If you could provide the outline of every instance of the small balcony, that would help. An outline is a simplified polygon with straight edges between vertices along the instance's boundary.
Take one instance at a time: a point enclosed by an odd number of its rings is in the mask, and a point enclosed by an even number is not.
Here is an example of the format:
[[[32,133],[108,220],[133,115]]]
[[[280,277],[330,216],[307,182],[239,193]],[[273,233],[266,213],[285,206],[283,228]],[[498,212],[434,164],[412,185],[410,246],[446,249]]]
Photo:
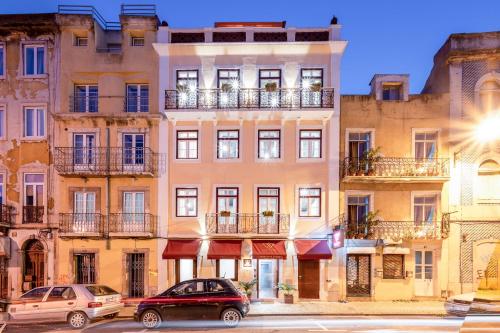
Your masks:
[[[104,147],[56,147],[54,153],[54,164],[56,169],[61,175],[74,176],[91,176],[128,175],[159,176],[164,172],[166,160],[162,154],[155,153],[149,148],[121,148],[112,147],[108,148]]]
[[[73,95],[69,96],[69,111],[76,113],[97,113],[99,110],[99,97],[96,93],[95,95],[89,94],[91,95]]]
[[[206,214],[206,226],[208,234],[251,234],[274,235],[287,235],[289,231],[289,224],[290,218],[289,214],[283,214],[277,213],[270,216],[265,216],[261,214],[233,214],[217,213],[215,214]]]
[[[114,213],[109,216],[110,220],[109,233],[109,237],[122,237],[126,238],[135,237],[144,237],[146,238],[155,237],[157,233],[157,225],[158,217],[148,213]]]
[[[105,235],[104,224],[104,215],[97,213],[61,213],[59,217],[59,234],[63,237],[91,237],[100,238]]]
[[[23,212],[22,223],[25,224],[39,224],[43,223],[44,213],[44,206],[23,206]]]
[[[374,163],[363,158],[345,158],[342,167],[342,177],[344,182],[414,182],[437,183],[446,182],[449,178],[449,159],[424,159],[408,158],[386,157],[380,157]]]
[[[8,228],[9,227],[13,224],[14,220],[14,208],[11,206],[3,204],[0,204],[0,227]]]
[[[333,109],[334,105],[334,92],[333,88],[322,88],[315,90],[300,88],[290,88],[292,89],[277,88],[272,90],[264,89],[256,89],[239,88],[230,90],[219,89],[165,90],[165,110],[209,110],[268,109],[292,110],[297,109]]]

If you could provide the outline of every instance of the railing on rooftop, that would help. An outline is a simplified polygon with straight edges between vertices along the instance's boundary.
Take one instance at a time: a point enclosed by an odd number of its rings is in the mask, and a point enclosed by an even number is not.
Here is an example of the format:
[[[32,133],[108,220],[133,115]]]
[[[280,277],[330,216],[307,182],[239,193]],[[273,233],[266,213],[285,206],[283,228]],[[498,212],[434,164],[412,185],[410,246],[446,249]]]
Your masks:
[[[120,30],[121,26],[120,22],[114,22],[106,21],[102,15],[92,6],[84,5],[58,5],[58,13],[61,14],[89,15],[91,15],[96,22],[98,22],[101,27],[106,30]]]
[[[156,16],[156,5],[152,4],[122,4],[121,7],[121,15],[130,16]]]

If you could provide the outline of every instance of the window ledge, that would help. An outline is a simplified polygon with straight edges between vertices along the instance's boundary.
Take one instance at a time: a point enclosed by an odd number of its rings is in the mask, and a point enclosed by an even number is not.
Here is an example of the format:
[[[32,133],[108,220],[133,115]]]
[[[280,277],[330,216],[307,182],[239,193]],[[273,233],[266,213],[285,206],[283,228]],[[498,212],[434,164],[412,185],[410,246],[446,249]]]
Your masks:
[[[25,80],[32,80],[47,79],[48,77],[48,75],[46,74],[41,74],[37,75],[22,75],[18,77],[18,79]]]

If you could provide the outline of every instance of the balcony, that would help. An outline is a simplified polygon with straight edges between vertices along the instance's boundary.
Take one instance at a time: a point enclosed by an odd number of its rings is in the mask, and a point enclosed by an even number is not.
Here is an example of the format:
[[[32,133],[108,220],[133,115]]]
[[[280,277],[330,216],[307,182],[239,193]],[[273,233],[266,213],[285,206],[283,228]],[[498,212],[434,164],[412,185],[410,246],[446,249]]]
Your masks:
[[[9,227],[13,224],[14,220],[14,208],[11,206],[3,204],[0,204],[0,227]]]
[[[165,90],[165,110],[206,110],[236,110],[241,109],[245,110],[252,109],[286,110],[309,109],[333,109],[334,105],[334,92],[333,88],[322,88],[318,90],[305,89],[301,88],[283,89],[275,89],[271,91],[264,89],[254,89],[240,88],[228,90],[219,89]]]
[[[59,234],[63,237],[92,237],[99,238],[104,236],[104,215],[97,213],[61,213],[59,219]]]
[[[408,158],[386,157],[381,157],[375,162],[369,162],[363,158],[345,158],[342,167],[342,177],[344,182],[414,182],[437,183],[446,182],[449,178],[449,159],[424,159]]]
[[[150,109],[149,102],[149,95],[139,96],[135,94],[128,94],[125,96],[104,96],[95,94],[93,95],[69,96],[69,113],[95,114],[99,113],[99,105],[105,109],[114,109],[123,108],[124,112],[148,113]],[[106,52],[112,52],[111,50]]]
[[[206,226],[208,234],[251,234],[274,235],[287,235],[289,231],[289,224],[290,218],[289,214],[275,214],[271,216],[264,216],[261,214],[231,214],[218,213],[214,214],[206,214]]]
[[[127,238],[132,237],[145,237],[147,238],[156,236],[158,217],[148,213],[116,213],[110,215],[109,237],[123,237]]]
[[[44,206],[23,206],[23,216],[22,223],[25,224],[38,224],[43,223],[44,211]]]
[[[86,176],[130,175],[159,176],[164,172],[166,160],[162,154],[155,153],[149,148],[118,148],[94,147],[90,148],[86,147],[56,147],[54,153],[54,164],[56,169],[61,175]]]

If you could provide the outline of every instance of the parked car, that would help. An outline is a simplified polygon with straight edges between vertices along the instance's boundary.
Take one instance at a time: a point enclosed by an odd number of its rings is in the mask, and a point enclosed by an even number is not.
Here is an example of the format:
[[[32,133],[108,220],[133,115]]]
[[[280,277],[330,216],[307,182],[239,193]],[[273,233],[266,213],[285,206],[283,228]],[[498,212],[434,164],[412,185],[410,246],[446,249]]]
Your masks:
[[[103,317],[110,318],[114,318],[124,306],[121,300],[121,295],[116,291],[106,286],[102,285],[70,284],[72,285],[62,285],[38,287],[31,290],[22,295],[19,299],[14,301],[8,308],[8,315],[9,321],[27,321],[38,322],[42,321],[59,322],[67,322],[73,329],[80,329],[86,326],[90,320]]]
[[[167,321],[198,320],[219,320],[229,327],[233,327],[237,326],[242,318],[246,316],[249,311],[250,302],[246,296],[236,288],[230,280],[215,278],[213,279],[195,279],[182,282],[175,285],[159,295],[145,299],[137,307],[134,316],[134,320],[142,323],[145,328],[150,329],[159,327],[162,323]]]
[[[471,304],[474,299],[475,293],[469,293],[465,294],[462,294],[449,297],[445,303],[445,309],[448,315],[461,316],[465,316],[468,314]]]
[[[445,309],[449,315],[465,316],[468,315],[500,315],[500,292],[492,291],[479,291],[471,293],[463,294],[450,297],[445,304]]]

